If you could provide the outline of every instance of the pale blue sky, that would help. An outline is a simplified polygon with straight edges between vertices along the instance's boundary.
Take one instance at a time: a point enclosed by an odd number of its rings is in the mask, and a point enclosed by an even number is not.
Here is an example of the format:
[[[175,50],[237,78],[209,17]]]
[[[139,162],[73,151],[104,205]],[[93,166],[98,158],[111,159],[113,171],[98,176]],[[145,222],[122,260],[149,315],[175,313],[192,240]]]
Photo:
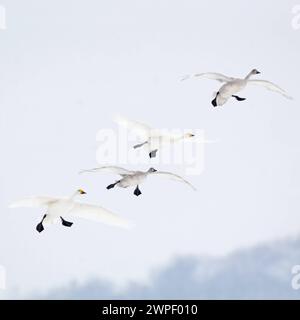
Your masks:
[[[146,280],[150,269],[166,264],[176,254],[196,254],[223,255],[235,249],[282,237],[299,232],[300,153],[299,140],[299,106],[298,92],[300,32],[291,28],[293,1],[211,1],[207,2],[194,0],[180,1],[163,0],[123,1],[29,1],[1,0],[6,9],[7,30],[0,30],[0,107],[1,167],[0,262],[7,270],[9,288],[19,288],[26,291],[43,290],[75,280],[82,281],[98,276],[121,284],[131,279]],[[145,185],[143,196],[137,199],[123,189],[108,192],[105,188],[111,177],[83,177],[77,175],[78,170],[94,166],[96,161],[96,134],[99,129],[114,127],[111,116],[116,112],[165,128],[197,128],[205,130],[208,138],[220,138],[220,144],[206,146],[205,169],[202,175],[189,177],[199,190],[196,194],[178,184],[165,182]],[[11,211],[6,208],[10,201],[32,194],[68,195],[77,187],[87,188],[88,196],[83,201],[97,203],[134,221],[137,228],[128,232],[80,220],[69,230],[56,226],[40,235],[34,229],[44,211],[28,209]],[[241,104],[231,100],[224,108],[213,109],[209,102],[219,83],[199,79],[183,83],[178,80],[187,73],[215,71],[234,76],[244,76],[253,68],[260,70],[262,79],[274,81],[296,98],[292,102],[260,88],[252,88],[243,94],[249,99]],[[175,172],[182,173],[182,168],[169,167]]]

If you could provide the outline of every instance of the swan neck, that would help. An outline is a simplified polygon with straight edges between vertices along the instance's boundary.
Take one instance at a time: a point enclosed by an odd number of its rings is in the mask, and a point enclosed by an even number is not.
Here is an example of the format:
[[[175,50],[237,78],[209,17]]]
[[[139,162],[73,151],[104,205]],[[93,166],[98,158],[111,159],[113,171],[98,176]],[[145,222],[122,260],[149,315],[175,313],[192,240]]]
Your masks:
[[[76,196],[77,198],[78,192],[76,192],[72,194],[69,198],[70,200],[74,200],[75,198]]]
[[[253,74],[252,71],[245,77],[245,80],[249,80]]]
[[[185,139],[185,135],[179,135],[181,136],[176,136],[171,138],[171,141],[179,141]]]

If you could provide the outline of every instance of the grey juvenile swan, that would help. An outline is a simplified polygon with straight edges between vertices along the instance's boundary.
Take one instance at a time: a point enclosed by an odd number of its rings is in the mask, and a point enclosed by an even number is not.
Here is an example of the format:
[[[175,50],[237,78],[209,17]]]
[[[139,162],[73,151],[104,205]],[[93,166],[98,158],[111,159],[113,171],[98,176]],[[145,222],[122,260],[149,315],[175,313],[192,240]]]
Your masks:
[[[134,195],[138,196],[142,194],[139,188],[140,183],[141,184],[150,176],[166,177],[177,181],[182,182],[190,186],[194,190],[196,190],[195,187],[183,178],[175,174],[168,172],[158,171],[152,167],[147,171],[130,171],[120,167],[112,166],[103,166],[105,167],[100,167],[88,170],[84,170],[79,173],[89,172],[100,173],[113,173],[118,174],[122,178],[114,183],[107,186],[107,189],[111,189],[117,186],[123,188],[127,188],[135,185]]]

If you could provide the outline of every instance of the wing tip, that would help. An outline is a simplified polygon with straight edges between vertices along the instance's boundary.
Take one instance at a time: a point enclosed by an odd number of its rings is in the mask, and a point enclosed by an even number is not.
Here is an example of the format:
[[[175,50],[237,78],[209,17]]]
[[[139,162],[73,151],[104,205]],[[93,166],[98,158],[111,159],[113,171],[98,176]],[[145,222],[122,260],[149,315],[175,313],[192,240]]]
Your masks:
[[[18,201],[19,200],[15,201],[9,204],[8,207],[9,209],[16,208],[24,207],[24,200],[20,200]]]
[[[90,172],[90,170],[86,169],[82,169],[84,170],[80,170],[78,173],[79,175]]]
[[[135,228],[135,224],[132,222],[126,222],[124,226],[124,228],[128,230],[133,230],[131,229]]]
[[[86,169],[82,170],[79,171],[78,174],[91,173],[93,173],[101,170],[102,169],[108,168],[105,166],[103,167],[98,167],[90,169]]]
[[[185,76],[181,77],[180,81],[184,81],[190,79],[191,77],[191,75],[183,75]]]
[[[130,230],[134,228],[135,226],[136,225],[132,222],[127,220],[123,220],[123,219],[117,223],[116,226],[121,227],[123,229]]]

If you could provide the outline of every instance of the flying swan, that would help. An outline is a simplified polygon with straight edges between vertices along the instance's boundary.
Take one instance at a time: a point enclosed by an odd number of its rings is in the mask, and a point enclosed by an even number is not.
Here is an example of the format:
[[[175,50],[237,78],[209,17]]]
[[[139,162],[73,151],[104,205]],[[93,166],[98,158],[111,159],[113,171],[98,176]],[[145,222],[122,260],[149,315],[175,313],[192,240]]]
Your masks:
[[[134,191],[134,195],[138,196],[142,194],[138,186],[143,183],[149,176],[154,177],[164,177],[184,183],[191,187],[194,190],[196,190],[195,187],[183,178],[175,174],[168,172],[158,171],[152,167],[147,171],[130,171],[120,167],[112,166],[106,166],[104,167],[100,167],[88,170],[84,170],[79,173],[89,172],[100,173],[113,173],[121,176],[121,179],[116,181],[116,182],[107,186],[107,189],[111,189],[117,186],[123,188],[134,186],[136,187]]]
[[[86,192],[79,188],[71,197],[55,197],[39,196],[27,198],[17,201],[16,201],[9,206],[10,208],[25,207],[38,207],[45,208],[46,212],[41,221],[36,227],[37,232],[42,232],[44,228],[43,224],[52,224],[56,222],[60,219],[63,226],[67,227],[71,227],[73,223],[65,220],[63,217],[79,217],[101,222],[109,225],[127,228],[131,226],[127,221],[105,209],[99,206],[80,203],[74,201],[75,198],[80,195],[86,194]]]
[[[216,94],[214,99],[212,101],[212,105],[215,107],[224,105],[228,100],[232,97],[239,101],[243,101],[247,99],[239,96],[236,94],[244,89],[248,85],[255,85],[262,86],[271,91],[279,93],[288,99],[293,99],[285,91],[278,86],[271,82],[265,80],[249,79],[254,75],[260,74],[261,73],[254,68],[244,79],[229,77],[219,73],[203,73],[185,76],[182,80],[186,80],[192,77],[201,77],[216,80],[224,84],[219,90]]]
[[[135,145],[134,149],[145,147],[148,149],[149,157],[152,158],[156,157],[157,151],[165,145],[170,144],[172,145],[177,142],[188,139],[193,138],[195,135],[191,133],[186,133],[182,135],[173,135],[158,129],[154,129],[147,125],[136,121],[129,120],[119,115],[117,115],[114,119],[118,125],[130,130],[142,139],[142,143]]]

